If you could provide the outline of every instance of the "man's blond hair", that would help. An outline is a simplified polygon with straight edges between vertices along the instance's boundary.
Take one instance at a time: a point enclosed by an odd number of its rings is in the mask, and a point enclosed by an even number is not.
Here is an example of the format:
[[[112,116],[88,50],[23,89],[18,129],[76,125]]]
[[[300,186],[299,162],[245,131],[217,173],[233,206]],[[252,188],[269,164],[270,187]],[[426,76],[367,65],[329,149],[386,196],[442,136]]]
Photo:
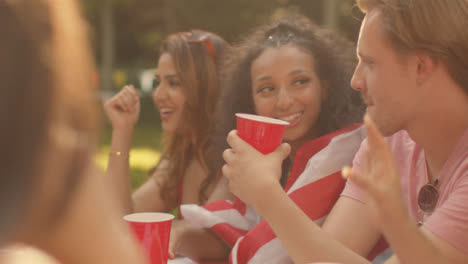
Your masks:
[[[445,64],[451,77],[468,93],[468,0],[357,0],[357,5],[364,13],[368,13],[374,10],[379,10],[383,20],[385,30],[394,48],[398,51],[402,53],[414,51],[420,51],[428,53],[432,58]]]

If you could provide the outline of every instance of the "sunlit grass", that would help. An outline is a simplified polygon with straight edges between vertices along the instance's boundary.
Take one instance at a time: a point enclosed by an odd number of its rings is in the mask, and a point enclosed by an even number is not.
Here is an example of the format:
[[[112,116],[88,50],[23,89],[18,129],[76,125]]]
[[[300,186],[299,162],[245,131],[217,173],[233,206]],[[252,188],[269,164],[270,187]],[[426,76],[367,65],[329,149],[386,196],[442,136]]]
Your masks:
[[[130,168],[131,180],[132,188],[135,189],[141,185],[146,179],[148,175],[148,171],[155,166],[160,157],[160,152],[147,148],[132,148],[130,155]],[[97,165],[106,171],[109,155],[109,145],[103,145],[99,150],[95,158]]]
[[[152,168],[160,158],[160,152],[147,148],[135,148],[131,150],[130,157],[130,167],[133,168],[145,170],[148,170]],[[103,145],[100,149],[96,156],[96,162],[102,169],[106,169],[109,156],[109,145]]]

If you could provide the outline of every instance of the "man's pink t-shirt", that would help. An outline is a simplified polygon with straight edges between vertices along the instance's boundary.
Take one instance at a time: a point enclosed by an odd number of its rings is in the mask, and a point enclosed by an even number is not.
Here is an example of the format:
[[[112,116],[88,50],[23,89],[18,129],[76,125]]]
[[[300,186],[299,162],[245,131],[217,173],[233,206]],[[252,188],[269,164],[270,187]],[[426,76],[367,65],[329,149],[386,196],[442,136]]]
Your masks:
[[[401,131],[386,139],[393,153],[401,178],[401,183],[402,191],[410,216],[417,222],[423,224],[425,228],[429,230],[434,234],[465,253],[468,254],[468,128],[459,141],[441,170],[438,179],[439,198],[435,209],[432,214],[425,213],[419,209],[417,201],[418,192],[428,181],[428,175],[424,150],[413,141],[409,136],[406,131]],[[353,182],[348,181],[341,195],[346,196],[364,202],[364,197],[362,191]],[[361,170],[361,162],[367,151],[367,140],[364,140],[353,162],[353,169]]]

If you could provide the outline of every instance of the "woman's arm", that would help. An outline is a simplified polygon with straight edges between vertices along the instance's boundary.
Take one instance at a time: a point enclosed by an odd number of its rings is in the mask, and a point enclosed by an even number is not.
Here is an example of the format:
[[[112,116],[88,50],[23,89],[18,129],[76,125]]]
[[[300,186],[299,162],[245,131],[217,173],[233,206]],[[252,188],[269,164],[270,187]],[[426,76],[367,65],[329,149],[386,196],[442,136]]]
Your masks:
[[[117,196],[120,200],[123,206],[125,214],[133,212],[133,204],[131,198],[131,191],[129,165],[129,158],[134,128],[139,118],[140,108],[139,94],[133,86],[127,85],[117,94],[104,103],[104,108],[105,112],[111,123],[113,128],[111,145],[106,177],[114,187]]]
[[[143,185],[136,191],[132,194],[130,178],[130,173],[129,158],[134,128],[139,118],[140,108],[139,94],[133,86],[129,85],[123,88],[120,92],[110,99],[104,105],[104,109],[111,123],[113,128],[109,159],[106,175],[107,180],[110,181],[124,210],[124,214],[136,212],[145,212],[152,211],[167,212],[176,205],[176,200],[172,203],[168,203],[162,199],[160,194],[162,183],[167,180],[168,176],[166,172],[168,160],[161,161],[155,171]]]
[[[367,218],[365,205],[357,201],[344,197],[340,198],[325,222],[323,228],[320,227],[307,216],[286,194],[278,183],[278,186],[273,187],[269,186],[268,191],[261,191],[264,202],[257,203],[255,207],[268,223],[282,243],[295,263],[306,263],[322,261],[349,263],[369,263],[365,258],[377,241],[379,234],[372,226]]]
[[[134,212],[134,205],[131,196],[132,194],[130,178],[129,155],[132,143],[133,127],[129,127],[125,129],[114,129],[112,133],[112,138],[109,157],[106,174],[106,178],[115,186],[117,196],[120,200],[126,214]]]

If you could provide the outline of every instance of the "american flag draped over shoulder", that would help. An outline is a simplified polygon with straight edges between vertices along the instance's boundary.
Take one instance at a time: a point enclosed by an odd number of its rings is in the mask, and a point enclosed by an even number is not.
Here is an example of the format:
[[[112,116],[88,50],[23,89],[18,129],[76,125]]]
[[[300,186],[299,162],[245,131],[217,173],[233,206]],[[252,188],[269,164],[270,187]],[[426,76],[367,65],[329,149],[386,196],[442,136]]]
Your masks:
[[[321,225],[336,201],[345,185],[345,181],[341,176],[341,170],[343,166],[352,164],[353,158],[365,136],[365,130],[359,125],[352,126],[318,138],[304,144],[296,154],[291,173],[285,188],[288,195],[308,216],[312,220]],[[293,263],[280,241],[266,222],[255,211],[238,199],[232,201],[219,201],[208,204],[202,207],[195,205],[182,205],[182,216],[194,225],[203,228],[210,228],[215,232],[228,244],[232,247],[229,259],[230,263],[238,264],[251,263]],[[386,246],[380,245],[372,255],[371,259]],[[196,263],[187,258],[187,262]]]

